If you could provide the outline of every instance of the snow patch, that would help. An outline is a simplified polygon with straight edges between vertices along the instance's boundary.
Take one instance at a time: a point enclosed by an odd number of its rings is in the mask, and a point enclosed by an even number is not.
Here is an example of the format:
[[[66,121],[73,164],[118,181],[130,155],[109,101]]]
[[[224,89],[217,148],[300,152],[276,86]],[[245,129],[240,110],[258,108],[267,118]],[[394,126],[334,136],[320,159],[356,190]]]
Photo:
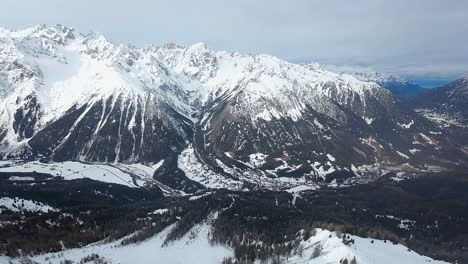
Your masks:
[[[405,129],[407,129],[412,128],[410,127],[414,124],[414,120],[411,120],[408,124],[400,123],[398,122],[397,124],[401,127]]]
[[[169,209],[165,209],[167,208],[163,209],[158,209],[148,214],[158,215],[162,215],[165,214],[169,212]]]
[[[328,159],[332,162],[336,161],[335,160],[335,158],[330,154],[326,154]]]
[[[406,159],[410,159],[411,158],[407,155],[399,151],[396,151],[397,154],[402,157]]]
[[[421,150],[414,148],[412,149],[410,149],[409,152],[413,154],[417,153],[417,152],[421,151]]]
[[[268,155],[261,153],[259,153],[249,154],[250,164],[257,168],[262,166],[262,165],[266,163],[266,159],[268,156]]]
[[[376,118],[363,117],[363,118],[369,126],[370,125],[371,125],[375,119]]]
[[[21,212],[40,213],[59,212],[59,210],[48,205],[37,201],[28,200],[20,198],[0,197],[0,215],[2,211],[2,208],[14,212]]]

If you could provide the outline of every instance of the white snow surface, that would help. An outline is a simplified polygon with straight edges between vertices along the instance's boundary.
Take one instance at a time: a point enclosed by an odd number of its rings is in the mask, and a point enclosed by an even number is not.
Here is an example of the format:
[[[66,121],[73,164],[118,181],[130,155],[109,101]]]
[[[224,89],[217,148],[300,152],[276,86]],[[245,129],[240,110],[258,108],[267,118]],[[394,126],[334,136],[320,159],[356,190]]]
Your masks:
[[[233,249],[219,245],[210,245],[209,240],[211,226],[206,222],[196,226],[181,239],[171,243],[166,246],[162,246],[164,239],[173,226],[170,226],[152,238],[139,243],[125,246],[119,246],[119,241],[106,244],[99,243],[76,249],[68,249],[54,254],[50,253],[31,257],[31,259],[40,263],[48,263],[57,264],[66,259],[78,262],[84,257],[96,253],[111,263],[132,264],[136,262],[142,264],[151,263],[183,264],[188,263],[199,264],[220,264],[223,258],[233,256]],[[315,234],[307,240],[300,243],[303,250],[302,254],[298,254],[287,257],[282,257],[281,263],[290,264],[337,264],[346,259],[350,262],[355,257],[358,264],[425,264],[429,263],[438,264],[444,264],[448,262],[437,261],[409,250],[404,246],[399,244],[395,245],[388,241],[376,240],[354,236],[349,237],[355,240],[355,244],[345,245],[335,232],[320,229],[316,229]],[[11,261],[16,264],[19,259],[11,259],[7,257],[0,257],[0,263],[7,263]],[[312,257],[315,247],[322,247],[320,255],[314,258]]]
[[[407,129],[412,128],[410,127],[414,124],[414,120],[411,120],[410,122],[406,124],[404,123],[397,123],[399,126],[405,129]]]
[[[410,159],[409,156],[399,151],[396,151],[397,154],[402,157],[406,159]]]
[[[41,202],[24,199],[15,197],[16,198],[4,197],[0,197],[0,215],[3,210],[7,210],[15,212],[24,212],[39,213],[58,212],[59,210]]]
[[[150,98],[157,101],[162,105],[167,105],[185,116],[191,108],[182,101],[183,94],[173,91],[177,85],[175,81],[171,79],[152,56],[141,49],[113,43],[100,34],[82,34],[74,29],[59,25],[50,27],[42,25],[30,29],[14,32],[4,29],[0,29],[0,83],[8,83],[6,87],[0,86],[2,97],[2,105],[0,109],[1,125],[8,129],[5,143],[13,144],[21,141],[21,136],[12,131],[13,113],[27,103],[27,97],[36,96],[38,100],[40,117],[35,129],[39,129],[61,116],[68,110],[74,107],[88,105],[88,109],[98,101],[113,98],[113,105],[119,96],[124,100],[130,101],[136,106],[140,102],[145,102]],[[129,126],[134,125],[135,115],[129,121]],[[163,84],[167,89],[160,89]]]
[[[196,264],[220,264],[224,257],[230,257],[234,254],[231,249],[218,245],[210,245],[208,238],[210,234],[210,220],[193,228],[181,239],[164,246],[162,245],[168,233],[173,227],[173,225],[165,229],[154,237],[137,244],[123,246],[119,246],[120,240],[109,244],[96,244],[76,249],[68,249],[61,252],[63,256],[52,258],[52,255],[58,256],[55,254],[47,254],[31,257],[31,259],[40,263],[47,263],[58,264],[67,259],[74,261],[74,263],[78,263],[82,258],[91,254],[96,253],[112,263],[129,264],[139,263],[140,264],[152,264],[156,263],[173,264],[183,264],[187,263]],[[0,263],[8,263],[8,258],[0,258]]]
[[[169,209],[165,208],[163,209],[158,209],[150,213],[150,214],[161,215],[162,215],[169,212]]]
[[[91,164],[72,161],[48,163],[42,163],[38,161],[31,161],[33,162],[21,163],[0,168],[0,172],[32,172],[47,173],[56,176],[60,176],[67,180],[86,178],[98,181],[118,184],[130,187],[140,187],[144,186],[146,182],[153,182],[152,176],[159,163],[151,167],[140,164],[127,165],[123,164],[117,164],[116,166],[101,164]],[[133,182],[131,173],[137,175],[136,184]]]
[[[297,255],[286,259],[284,264],[326,264],[330,263],[337,264],[342,260],[347,259],[349,263],[355,257],[358,264],[425,264],[430,263],[437,264],[448,263],[441,261],[436,261],[408,250],[405,246],[399,244],[395,245],[388,241],[376,240],[354,236],[350,236],[350,239],[354,239],[355,243],[348,246],[344,244],[340,238],[336,236],[336,233],[320,229],[316,229],[316,235],[301,243],[304,249],[301,257]],[[312,259],[312,254],[316,246],[322,246],[322,252],[320,256]]]
[[[362,118],[365,120],[368,125],[371,125],[375,119],[375,118],[366,117]]]
[[[268,155],[261,153],[259,153],[249,154],[250,164],[257,168],[262,166],[266,162],[265,159],[266,159]]]

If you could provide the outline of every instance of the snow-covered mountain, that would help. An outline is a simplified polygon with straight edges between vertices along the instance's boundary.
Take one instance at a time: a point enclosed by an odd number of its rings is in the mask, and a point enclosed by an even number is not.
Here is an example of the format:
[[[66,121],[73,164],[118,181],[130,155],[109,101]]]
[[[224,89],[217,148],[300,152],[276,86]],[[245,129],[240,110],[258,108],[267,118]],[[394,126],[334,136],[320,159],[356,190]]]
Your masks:
[[[168,153],[182,148],[190,132],[187,126],[188,119],[182,115],[187,112],[184,105],[176,105],[180,89],[175,81],[171,80],[163,68],[147,54],[126,46],[114,44],[98,34],[83,35],[72,29],[61,26],[50,27],[40,26],[18,32],[2,31],[1,77],[2,103],[1,115],[2,127],[2,150],[17,150],[19,146],[28,145],[28,151],[34,154],[50,155],[57,160],[80,159],[94,161],[159,161]]]
[[[349,178],[357,174],[377,176],[388,170],[418,171],[466,162],[467,157],[456,144],[449,144],[434,123],[407,108],[390,92],[374,82],[364,81],[347,74],[338,74],[325,70],[316,64],[301,65],[289,63],[266,54],[246,54],[213,51],[201,43],[186,47],[170,44],[160,47],[139,48],[115,43],[96,33],[83,34],[74,29],[59,25],[50,27],[42,25],[21,31],[0,30],[0,116],[0,146],[3,157],[49,157],[55,161],[77,160],[94,162],[155,164],[164,159],[164,164],[155,171],[155,178],[173,187],[190,191],[205,187],[229,187],[241,189],[251,186],[272,188],[278,186],[292,187],[321,180],[330,181]]]
[[[397,75],[393,74],[385,74],[377,72],[354,72],[353,75],[357,78],[363,81],[369,81],[378,83],[381,86],[388,89],[402,100],[407,100],[423,92],[424,88],[417,84],[413,82],[404,79]]]

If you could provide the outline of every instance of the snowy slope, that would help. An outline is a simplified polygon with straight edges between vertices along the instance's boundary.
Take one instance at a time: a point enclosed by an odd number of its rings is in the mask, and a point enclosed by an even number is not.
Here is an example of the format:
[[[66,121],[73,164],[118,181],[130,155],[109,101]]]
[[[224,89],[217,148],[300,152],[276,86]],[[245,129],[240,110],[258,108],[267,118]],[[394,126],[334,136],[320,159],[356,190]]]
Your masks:
[[[157,129],[150,127],[160,119],[161,124],[158,130],[165,131],[175,131],[175,141],[183,142],[185,123],[173,116],[185,115],[190,108],[178,99],[179,90],[158,63],[140,50],[123,45],[117,45],[98,34],[84,35],[72,29],[57,25],[53,27],[40,26],[18,32],[2,30],[0,35],[2,47],[0,76],[5,85],[2,86],[3,106],[0,110],[3,136],[1,140],[4,151],[12,148],[36,135],[39,140],[30,140],[28,144],[43,154],[64,150],[67,159],[82,159],[108,161],[133,160],[141,160],[143,156],[149,155],[150,150],[146,150],[143,141],[154,141],[148,133]],[[74,130],[86,139],[72,154],[69,150]],[[112,148],[101,154],[96,149],[103,139],[113,144]],[[107,129],[112,129],[117,141],[107,140]],[[51,128],[60,120],[59,128]],[[69,130],[58,134],[57,129]],[[47,138],[48,134],[52,136],[57,139]],[[147,127],[145,122],[151,122]],[[37,132],[43,132],[38,137]],[[42,142],[48,146],[41,146]]]
[[[136,262],[143,264],[157,263],[178,264],[186,263],[203,264],[220,264],[224,257],[229,257],[233,255],[232,250],[228,248],[218,245],[212,246],[207,239],[210,233],[210,227],[208,223],[203,223],[192,228],[190,232],[179,240],[163,246],[163,244],[167,235],[173,226],[170,226],[152,238],[137,244],[124,246],[120,246],[120,240],[109,244],[96,244],[77,249],[69,249],[58,253],[61,254],[48,254],[32,257],[32,259],[41,263],[60,263],[66,259],[71,260],[77,263],[84,257],[94,253],[99,255],[112,263],[131,264]],[[0,256],[0,263],[8,263],[6,258],[2,259]]]
[[[152,58],[136,49],[121,44],[117,45],[107,39],[103,36],[95,33],[84,35],[70,28],[58,25],[54,27],[40,26],[18,32],[0,31],[2,39],[8,46],[4,51],[1,58],[4,65],[13,64],[18,68],[7,67],[3,73],[6,81],[10,82],[10,87],[6,87],[20,97],[24,97],[31,93],[36,93],[43,112],[42,122],[46,123],[62,115],[73,106],[79,107],[90,100],[98,101],[111,95],[117,95],[124,92],[127,99],[137,100],[139,96],[144,96],[148,90],[153,91],[158,94],[166,94],[162,89],[158,89],[162,84],[167,85],[172,82],[165,73]],[[184,112],[183,105],[174,105],[179,111]],[[158,99],[173,103],[161,96]]]
[[[208,240],[210,229],[209,224],[205,223],[196,226],[186,235],[180,239],[167,245],[163,245],[165,237],[173,226],[167,228],[152,238],[134,245],[120,246],[119,241],[107,244],[98,243],[78,249],[69,249],[53,254],[47,254],[31,257],[31,259],[40,263],[60,263],[65,260],[71,260],[78,263],[82,258],[95,253],[111,263],[131,264],[137,261],[142,264],[159,262],[168,264],[183,263],[218,264],[226,257],[233,257],[232,249],[218,245],[211,245]],[[439,264],[448,262],[436,261],[408,250],[406,247],[382,241],[352,236],[348,239],[354,239],[354,244],[346,245],[334,233],[326,230],[317,229],[316,234],[300,244],[301,254],[296,249],[296,255],[281,258],[281,263],[294,264],[339,264],[346,258],[350,264],[354,257],[359,264],[425,264],[429,262]],[[0,258],[0,263],[7,263],[11,261],[16,264],[19,259],[11,259],[4,257]],[[322,248],[318,254],[313,252],[316,247]]]
[[[142,187],[146,184],[153,183],[156,181],[152,179],[153,172],[158,168],[155,166],[151,167],[139,164],[129,165],[123,165],[113,166],[101,164],[89,164],[78,162],[69,161],[61,163],[43,163],[34,161],[31,162],[16,164],[0,168],[0,172],[10,172],[13,176],[15,172],[31,172],[46,173],[56,177],[62,177],[66,180],[88,178],[94,180],[124,185],[130,187]],[[15,180],[21,179],[23,177],[19,177],[12,179]]]
[[[363,264],[392,264],[396,263],[403,264],[411,264],[436,263],[440,264],[448,262],[431,260],[431,258],[423,256],[409,250],[401,244],[395,245],[388,241],[376,240],[354,236],[350,236],[349,240],[354,239],[354,243],[348,246],[343,243],[341,239],[337,237],[335,233],[326,230],[316,229],[316,235],[301,243],[303,249],[302,256],[294,256],[288,259],[285,263],[298,264],[302,263],[307,264],[341,263],[346,258],[349,264],[355,257],[356,263]],[[315,257],[314,251],[316,247],[321,247],[320,253]]]
[[[26,200],[21,198],[0,197],[0,215],[3,210],[8,210],[14,212],[25,212],[38,213],[58,212],[59,210],[48,205],[40,202],[30,200]]]

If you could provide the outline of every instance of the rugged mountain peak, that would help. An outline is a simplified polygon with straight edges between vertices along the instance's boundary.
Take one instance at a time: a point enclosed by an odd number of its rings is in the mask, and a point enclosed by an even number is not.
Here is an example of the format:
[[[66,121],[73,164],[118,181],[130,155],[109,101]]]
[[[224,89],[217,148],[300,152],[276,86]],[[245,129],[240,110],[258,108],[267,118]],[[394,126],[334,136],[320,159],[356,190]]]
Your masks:
[[[104,59],[110,57],[115,51],[116,45],[101,34],[95,33],[91,33],[83,37],[81,43],[85,46],[81,48],[84,50],[82,51],[88,54],[92,57],[96,59]]]
[[[188,47],[187,46],[187,50],[193,53],[203,53],[210,52],[206,43],[202,42],[198,42],[198,43],[193,44]]]
[[[172,45],[153,50],[156,58],[163,63],[165,67],[175,75],[183,79],[198,91],[200,101],[204,104],[214,101],[219,97],[243,90],[250,89],[255,93],[253,85],[248,85],[255,83],[260,79],[268,79],[269,83],[264,83],[263,88],[257,91],[276,96],[284,97],[280,94],[291,89],[299,89],[306,93],[321,93],[328,94],[323,88],[325,84],[339,82],[336,90],[338,94],[357,93],[361,94],[365,91],[378,86],[360,81],[350,75],[333,73],[325,70],[317,64],[311,64],[301,65],[289,63],[267,54],[247,54],[222,52],[214,52],[210,50],[203,44],[196,44],[186,48]],[[282,82],[276,83],[275,77]],[[307,87],[303,86],[308,82]],[[296,85],[300,83],[304,85]]]
[[[6,47],[0,55],[0,84],[4,105],[0,110],[1,118],[0,139],[4,150],[11,154],[11,147],[17,146],[18,142],[28,143],[37,146],[38,142],[30,139],[35,136],[44,139],[45,135],[36,135],[52,125],[65,119],[69,122],[64,129],[70,129],[69,134],[55,135],[58,142],[47,142],[55,147],[45,146],[46,153],[57,151],[65,145],[67,140],[78,140],[69,138],[75,130],[86,129],[89,138],[82,141],[88,146],[80,146],[64,158],[75,159],[90,159],[89,150],[93,143],[98,144],[96,138],[105,127],[117,124],[122,126],[120,130],[116,128],[114,132],[119,133],[124,131],[134,136],[131,140],[134,145],[129,153],[119,154],[120,149],[110,150],[104,155],[91,158],[103,161],[113,160],[138,159],[138,155],[148,155],[137,151],[136,141],[145,138],[148,131],[144,131],[146,121],[157,122],[164,118],[160,128],[163,132],[165,128],[181,131],[175,137],[186,137],[184,121],[176,121],[174,115],[185,115],[189,110],[183,99],[185,95],[176,82],[171,79],[165,69],[153,58],[140,50],[126,45],[113,43],[100,34],[94,33],[84,35],[72,29],[61,26],[46,27],[39,26],[34,28],[4,35],[8,41],[0,44]],[[67,115],[74,115],[74,122]],[[86,122],[87,115],[91,115]],[[180,142],[186,141],[178,138]]]
[[[321,70],[323,69],[321,65],[318,63],[304,63],[306,64],[302,64],[306,67],[307,67],[312,70]]]
[[[59,24],[53,26],[49,26],[42,24],[34,27],[22,30],[12,31],[3,28],[0,32],[3,32],[3,35],[6,35],[11,38],[17,39],[22,41],[26,41],[31,39],[38,38],[51,41],[58,44],[65,44],[76,37],[77,33],[74,28],[64,26]]]
[[[406,82],[406,80],[395,74],[389,74],[377,72],[353,72],[355,73],[351,73],[359,79],[365,81],[370,81],[378,83],[381,82],[395,81],[400,82]]]

